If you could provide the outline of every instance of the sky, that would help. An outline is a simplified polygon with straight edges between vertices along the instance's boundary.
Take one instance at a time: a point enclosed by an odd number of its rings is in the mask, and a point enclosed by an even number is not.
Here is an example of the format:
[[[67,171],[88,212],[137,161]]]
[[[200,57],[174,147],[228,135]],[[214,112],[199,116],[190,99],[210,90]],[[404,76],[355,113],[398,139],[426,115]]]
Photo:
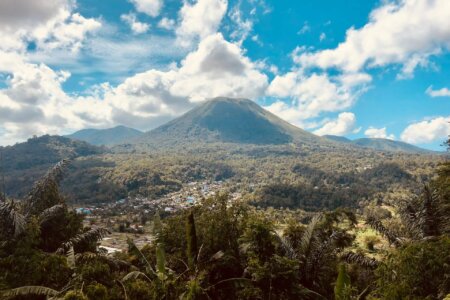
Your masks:
[[[0,8],[0,145],[9,145],[23,141],[34,135],[53,134],[67,134],[83,128],[106,128],[122,125],[148,131],[180,115],[202,102],[217,96],[249,98],[290,123],[319,135],[332,134],[354,139],[364,137],[385,138],[402,141],[433,150],[444,150],[442,143],[450,133],[450,1],[446,0],[314,0],[281,1],[257,0],[113,0],[103,1],[81,0],[1,0]]]

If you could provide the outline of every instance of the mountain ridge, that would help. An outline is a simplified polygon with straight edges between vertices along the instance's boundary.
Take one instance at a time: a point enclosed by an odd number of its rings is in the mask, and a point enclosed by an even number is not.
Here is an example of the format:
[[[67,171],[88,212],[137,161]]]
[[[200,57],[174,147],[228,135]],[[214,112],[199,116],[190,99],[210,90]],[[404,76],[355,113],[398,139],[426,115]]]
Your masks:
[[[345,137],[332,135],[324,135],[323,137],[336,142],[348,145],[352,145],[360,147],[372,149],[380,151],[400,152],[411,153],[424,153],[422,154],[431,153],[436,153],[438,152],[418,147],[404,142],[391,140],[392,139],[374,138],[360,138],[352,140]]]
[[[102,145],[107,146],[111,146],[119,144],[124,143],[129,140],[137,137],[145,133],[133,128],[128,127],[121,125],[115,127],[103,129],[94,129],[90,128],[77,131],[69,135],[64,136],[72,139],[84,141],[89,143],[93,145],[100,146]]]

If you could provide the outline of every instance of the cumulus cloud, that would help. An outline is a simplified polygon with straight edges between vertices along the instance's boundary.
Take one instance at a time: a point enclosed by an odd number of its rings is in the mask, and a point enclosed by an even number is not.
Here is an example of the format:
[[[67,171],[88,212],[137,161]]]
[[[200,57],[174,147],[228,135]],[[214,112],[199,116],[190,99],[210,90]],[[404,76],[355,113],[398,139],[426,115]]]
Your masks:
[[[86,18],[78,13],[71,13],[67,11],[58,16],[58,18],[49,23],[34,30],[31,37],[34,38],[39,48],[45,51],[48,51],[56,49],[65,49],[72,52],[76,52],[81,48],[87,34],[95,31],[101,27],[101,23],[93,18]]]
[[[450,116],[446,117],[437,117],[429,120],[425,120],[420,122],[414,123],[405,128],[401,135],[401,140],[410,143],[414,144],[429,143],[437,141],[443,141],[447,139],[450,134]]]
[[[161,28],[168,30],[173,30],[175,27],[175,20],[164,17],[158,23],[158,27]]]
[[[432,86],[429,86],[426,90],[426,94],[434,98],[435,97],[450,97],[450,89],[446,88],[442,88],[440,89],[434,90]]]
[[[304,67],[337,68],[346,72],[358,72],[366,67],[370,68],[384,66],[391,64],[398,64],[402,66],[400,77],[406,77],[411,76],[417,66],[423,66],[427,65],[429,57],[441,53],[443,49],[450,49],[450,2],[446,0],[436,0],[432,1],[422,0],[402,0],[400,1],[384,1],[380,7],[372,11],[368,23],[359,29],[351,28],[347,31],[345,41],[341,43],[334,49],[329,49],[312,52],[301,53],[295,58],[296,62]]]
[[[381,128],[377,128],[370,126],[364,133],[365,135],[370,138],[379,138],[395,140],[395,136],[392,134],[387,134],[387,130],[386,127]]]
[[[72,1],[66,0],[2,0],[0,3],[0,27],[5,30],[15,31],[16,28],[33,28],[34,26],[43,24],[57,16],[61,11],[70,10],[73,4]]]
[[[135,7],[138,12],[144,13],[152,17],[156,17],[159,15],[163,5],[163,1],[161,0],[130,0],[130,1]]]
[[[5,138],[1,143],[26,138],[33,134],[54,133],[61,133],[62,128],[67,130],[91,127],[107,127],[116,124],[123,124],[143,129],[150,129],[190,109],[195,103],[217,96],[244,97],[255,99],[263,94],[268,84],[268,77],[259,71],[256,64],[248,59],[238,45],[226,41],[221,34],[214,34],[201,41],[197,48],[186,56],[179,66],[173,65],[166,71],[151,69],[128,78],[116,87],[105,84],[99,86],[86,96],[72,96],[65,93],[60,85],[70,76],[65,72],[56,72],[46,66],[27,63],[17,64],[11,78],[7,83],[7,88],[0,90],[0,117],[6,116],[1,125]]]
[[[74,109],[75,101],[64,92],[61,86],[71,74],[63,71],[56,72],[41,63],[40,65],[21,62],[16,65],[11,77],[7,83],[7,87],[0,90],[0,114],[2,121],[1,126],[4,133],[1,143],[8,143],[8,141],[25,139],[34,134],[39,135],[46,133],[60,133],[62,128],[81,128],[88,123],[76,116]]]
[[[121,19],[129,25],[131,29],[134,34],[141,34],[146,32],[149,30],[150,26],[149,24],[138,21],[136,15],[132,13],[128,13],[130,14],[125,14],[121,15]]]
[[[350,133],[354,133],[358,132],[361,128],[356,128],[356,118],[354,114],[350,112],[343,112],[338,115],[337,119],[330,121],[326,123],[320,128],[314,131],[315,134],[320,135],[328,135],[326,134],[333,135],[342,136]]]
[[[10,52],[12,51],[24,53],[29,42],[34,42],[40,51],[50,51],[56,49],[64,49],[73,52],[77,52],[80,48],[85,37],[90,33],[101,27],[101,23],[97,20],[93,18],[86,18],[78,13],[73,13],[74,5],[74,1],[53,0],[43,1],[20,0],[16,1],[5,0],[0,3],[0,35],[2,42],[0,45],[0,50]]]
[[[212,34],[216,33],[219,26],[226,12],[228,4],[228,0],[198,0],[192,4],[185,0],[183,5],[179,13],[179,25],[176,29],[177,40],[182,47],[190,47],[196,44],[196,42]]]
[[[291,100],[288,106],[279,104],[275,104],[281,115],[289,115],[293,118],[293,112],[284,111],[294,109],[298,111],[296,118],[304,119],[316,117],[323,112],[336,112],[350,107],[355,101],[358,95],[363,92],[366,88],[365,84],[371,81],[371,77],[366,74],[349,74],[342,76],[337,76],[331,77],[326,74],[320,74],[314,73],[310,75],[306,75],[299,71],[292,71],[282,75],[276,76],[270,84],[267,91],[267,95],[271,96],[284,98],[289,97]]]
[[[234,28],[230,35],[230,37],[240,45],[245,41],[251,32],[252,30],[253,25],[253,21],[249,19],[245,19],[242,12],[240,8],[240,2],[234,6],[229,12],[229,16],[231,20],[234,24]]]

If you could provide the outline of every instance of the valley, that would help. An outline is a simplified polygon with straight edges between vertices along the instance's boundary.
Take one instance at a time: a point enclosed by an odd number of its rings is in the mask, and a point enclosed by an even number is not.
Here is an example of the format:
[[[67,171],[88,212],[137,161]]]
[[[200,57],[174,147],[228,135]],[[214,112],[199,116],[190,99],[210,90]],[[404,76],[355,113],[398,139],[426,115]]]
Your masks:
[[[250,101],[243,99],[218,98],[202,104],[178,118],[149,132],[141,133],[121,127],[104,130],[89,130],[73,134],[72,138],[48,135],[30,138],[27,142],[0,148],[3,158],[4,196],[0,208],[5,224],[2,235],[9,238],[0,247],[11,254],[11,262],[0,259],[0,268],[12,268],[11,263],[23,270],[31,262],[41,273],[48,269],[52,259],[62,259],[51,267],[50,274],[74,274],[72,278],[59,276],[56,285],[43,279],[34,292],[58,294],[57,290],[44,290],[45,285],[60,287],[64,284],[87,284],[86,292],[92,300],[102,287],[122,288],[101,293],[108,296],[139,293],[134,299],[160,299],[170,295],[182,295],[186,285],[193,282],[208,289],[198,294],[218,299],[263,299],[267,293],[275,293],[282,299],[295,299],[305,293],[324,300],[335,294],[332,283],[343,274],[352,278],[352,289],[345,300],[357,299],[357,291],[370,290],[371,295],[388,295],[397,288],[391,285],[371,286],[371,282],[399,268],[389,264],[388,255],[411,255],[417,260],[415,247],[432,247],[428,251],[444,251],[448,244],[448,154],[428,151],[403,143],[380,139],[348,140],[331,136],[320,137],[289,124]],[[23,280],[7,274],[2,280],[12,287],[17,282],[37,282],[21,273]],[[36,256],[23,261],[22,248]],[[30,245],[16,247],[16,243],[25,243],[27,238],[35,239]],[[23,286],[5,293],[21,293],[29,287]],[[441,273],[442,263],[440,259],[432,267]],[[267,283],[273,279],[275,290],[267,290]],[[408,283],[410,271],[401,274]],[[427,239],[431,237],[437,242],[430,246]],[[232,283],[235,279],[244,282],[240,286]],[[117,134],[119,144],[109,138]],[[246,298],[242,293],[256,293]]]

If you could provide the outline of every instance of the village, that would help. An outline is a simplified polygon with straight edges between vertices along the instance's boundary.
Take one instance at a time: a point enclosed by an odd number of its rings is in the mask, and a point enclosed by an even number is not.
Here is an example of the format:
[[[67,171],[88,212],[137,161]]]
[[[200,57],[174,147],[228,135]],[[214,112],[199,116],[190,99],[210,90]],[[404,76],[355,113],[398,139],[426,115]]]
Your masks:
[[[227,185],[222,181],[203,181],[201,182],[190,182],[184,185],[181,190],[166,195],[157,199],[151,199],[141,196],[128,197],[111,203],[103,203],[93,206],[75,207],[76,212],[84,215],[84,225],[93,228],[98,227],[102,227],[111,231],[110,235],[101,241],[100,246],[109,253],[119,252],[127,249],[128,245],[127,240],[132,239],[137,246],[141,247],[153,241],[152,226],[152,222],[150,222],[156,213],[165,216],[196,205],[200,203],[202,199],[214,196],[217,192],[227,192]],[[230,201],[234,201],[240,199],[242,195],[239,193],[230,193]]]

